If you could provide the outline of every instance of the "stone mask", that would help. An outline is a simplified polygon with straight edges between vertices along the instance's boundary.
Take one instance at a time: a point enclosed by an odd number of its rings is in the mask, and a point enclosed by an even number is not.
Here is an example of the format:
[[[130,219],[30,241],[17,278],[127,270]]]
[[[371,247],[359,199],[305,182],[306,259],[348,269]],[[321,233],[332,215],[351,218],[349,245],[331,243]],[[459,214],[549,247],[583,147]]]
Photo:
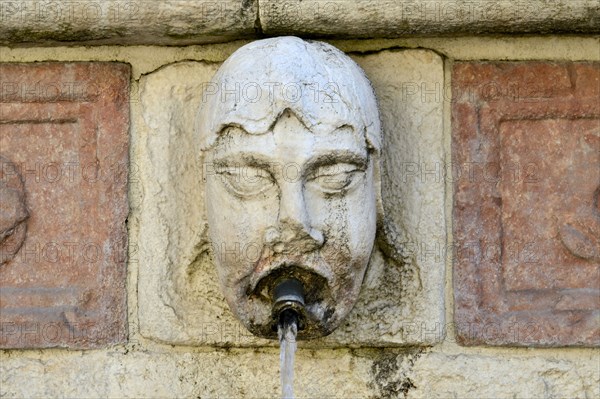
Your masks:
[[[205,90],[196,126],[199,147],[204,151],[203,176],[206,183],[206,209],[213,254],[222,290],[232,311],[251,332],[262,337],[275,338],[277,334],[273,305],[274,289],[283,279],[292,279],[302,284],[304,306],[298,339],[308,339],[330,334],[351,310],[357,300],[373,247],[381,208],[379,181],[380,123],[375,95],[363,71],[345,54],[328,44],[291,37],[280,37],[253,42],[237,50],[221,67]]]

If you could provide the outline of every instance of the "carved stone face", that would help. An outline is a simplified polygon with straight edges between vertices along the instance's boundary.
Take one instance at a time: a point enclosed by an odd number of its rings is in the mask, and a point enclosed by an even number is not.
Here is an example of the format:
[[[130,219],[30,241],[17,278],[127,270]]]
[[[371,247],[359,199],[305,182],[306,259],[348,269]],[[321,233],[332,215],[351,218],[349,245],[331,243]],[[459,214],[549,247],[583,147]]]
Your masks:
[[[21,247],[26,237],[27,225],[27,220],[29,216],[25,201],[25,190],[21,175],[16,168],[7,158],[0,156],[0,267],[12,260]]]
[[[257,82],[277,81],[287,74],[301,85],[314,84],[302,70],[297,75],[277,68],[277,60],[289,51],[288,46],[297,47],[289,56],[296,59],[296,68],[303,68],[303,64],[325,63],[316,69],[334,68],[332,75],[322,76],[338,88],[336,102],[320,106],[313,102],[292,103],[289,98],[273,96],[263,104],[267,109],[244,121],[244,100],[230,105],[242,111],[218,122],[215,137],[201,138],[210,143],[204,162],[206,185],[206,206],[210,239],[222,289],[233,312],[252,333],[265,337],[276,337],[271,311],[274,285],[282,279],[291,277],[301,282],[305,290],[306,320],[298,335],[300,339],[319,337],[331,333],[353,307],[357,299],[375,239],[378,211],[378,150],[372,142],[379,144],[378,115],[360,115],[376,107],[375,100],[367,80],[356,65],[337,49],[331,58],[331,47],[318,42],[315,54],[300,51],[308,46],[316,46],[295,38],[278,38],[262,41],[271,51],[270,75]],[[249,65],[239,66],[245,58],[226,65],[217,73],[216,82],[225,75],[229,82],[236,76],[243,85]],[[224,116],[216,111],[224,107],[222,100],[211,106],[213,114],[201,113],[206,119]],[[348,100],[361,98],[357,85],[368,95],[349,107]],[[346,68],[363,80],[344,82],[344,78],[350,76]],[[200,122],[200,133],[205,132],[214,121]],[[374,118],[370,126],[378,131],[369,133],[376,139],[369,140],[368,117]],[[252,62],[270,62],[255,53]],[[265,119],[264,127],[256,128]],[[347,93],[348,87],[356,93]]]

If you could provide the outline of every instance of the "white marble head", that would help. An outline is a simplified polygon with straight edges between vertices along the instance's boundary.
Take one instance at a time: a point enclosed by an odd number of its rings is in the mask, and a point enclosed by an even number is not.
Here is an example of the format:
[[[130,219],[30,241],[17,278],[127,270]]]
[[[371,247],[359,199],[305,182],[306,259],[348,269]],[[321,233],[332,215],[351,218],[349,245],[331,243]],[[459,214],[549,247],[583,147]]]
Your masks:
[[[347,55],[327,43],[301,40],[295,37],[280,37],[256,41],[242,47],[229,57],[206,87],[197,120],[196,131],[200,147],[205,153],[203,174],[206,181],[206,209],[213,252],[222,290],[232,311],[252,333],[265,337],[277,337],[273,327],[272,303],[274,286],[284,278],[293,278],[301,282],[305,292],[306,316],[298,337],[306,339],[327,335],[337,327],[356,302],[374,243],[378,219],[381,215],[379,179],[379,155],[382,143],[378,107],[373,90],[363,71]]]

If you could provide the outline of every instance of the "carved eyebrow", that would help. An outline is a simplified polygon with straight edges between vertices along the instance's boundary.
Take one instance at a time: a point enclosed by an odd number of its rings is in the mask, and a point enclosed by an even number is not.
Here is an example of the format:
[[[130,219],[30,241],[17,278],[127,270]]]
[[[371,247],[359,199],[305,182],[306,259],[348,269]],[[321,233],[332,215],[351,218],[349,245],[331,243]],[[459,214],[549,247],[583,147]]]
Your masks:
[[[369,159],[368,154],[364,155],[348,150],[335,150],[315,156],[307,162],[305,169],[306,173],[311,173],[321,167],[330,166],[342,163],[352,164],[363,170],[367,170]],[[241,152],[232,157],[230,153],[227,157],[214,160],[214,166],[218,168],[251,166],[263,169],[269,171],[280,162],[266,157],[262,154],[258,153],[247,153]],[[230,161],[233,157],[237,161]]]
[[[214,161],[215,166],[220,167],[243,166],[250,166],[262,168],[266,169],[275,163],[275,160],[265,157],[263,154],[257,153],[240,152],[242,151],[231,154],[230,153],[225,156],[221,158],[216,158]]]
[[[363,169],[366,169],[368,165],[368,154],[364,155],[350,150],[335,150],[328,153],[320,154],[308,161],[307,169],[309,169],[342,163],[353,164]]]

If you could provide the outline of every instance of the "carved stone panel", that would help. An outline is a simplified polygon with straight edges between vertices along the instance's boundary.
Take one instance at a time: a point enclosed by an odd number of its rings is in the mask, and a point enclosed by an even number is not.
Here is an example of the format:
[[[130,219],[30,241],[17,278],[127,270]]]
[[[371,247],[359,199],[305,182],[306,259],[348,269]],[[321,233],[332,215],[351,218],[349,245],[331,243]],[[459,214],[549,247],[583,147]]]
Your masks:
[[[452,144],[454,179],[454,236],[456,255],[454,266],[455,319],[459,340],[466,345],[586,346],[600,344],[600,65],[596,63],[555,64],[530,62],[526,63],[456,63],[453,72]]]
[[[366,73],[374,88],[379,104],[383,131],[381,192],[385,219],[370,260],[357,303],[337,329],[326,337],[302,342],[303,347],[382,346],[432,344],[443,339],[444,301],[443,295],[446,235],[444,203],[445,187],[442,166],[444,162],[443,117],[443,61],[437,54],[423,49],[351,56]],[[133,217],[139,217],[139,230],[132,235],[138,244],[140,265],[138,277],[140,331],[143,336],[163,342],[184,345],[245,346],[277,345],[277,341],[256,338],[241,325],[230,310],[220,289],[212,252],[206,242],[206,227],[204,173],[213,173],[206,165],[196,164],[193,130],[197,109],[207,96],[224,96],[255,100],[257,95],[269,96],[269,90],[288,90],[287,95],[305,95],[309,102],[315,97],[315,85],[304,92],[292,84],[286,86],[278,81],[262,86],[256,83],[229,85],[222,91],[210,81],[219,65],[196,62],[182,62],[164,67],[140,79],[141,119],[135,121],[141,138],[136,161],[140,168],[141,201]],[[254,255],[257,247],[244,246],[242,242],[226,242],[221,251]],[[326,94],[327,86],[321,85],[316,93]]]
[[[0,64],[0,262],[0,348],[32,348],[53,347],[92,348],[125,341],[127,335],[125,281],[126,277],[127,243],[126,219],[128,212],[127,191],[129,104],[129,67],[123,64],[111,63],[38,63],[34,64]]]

